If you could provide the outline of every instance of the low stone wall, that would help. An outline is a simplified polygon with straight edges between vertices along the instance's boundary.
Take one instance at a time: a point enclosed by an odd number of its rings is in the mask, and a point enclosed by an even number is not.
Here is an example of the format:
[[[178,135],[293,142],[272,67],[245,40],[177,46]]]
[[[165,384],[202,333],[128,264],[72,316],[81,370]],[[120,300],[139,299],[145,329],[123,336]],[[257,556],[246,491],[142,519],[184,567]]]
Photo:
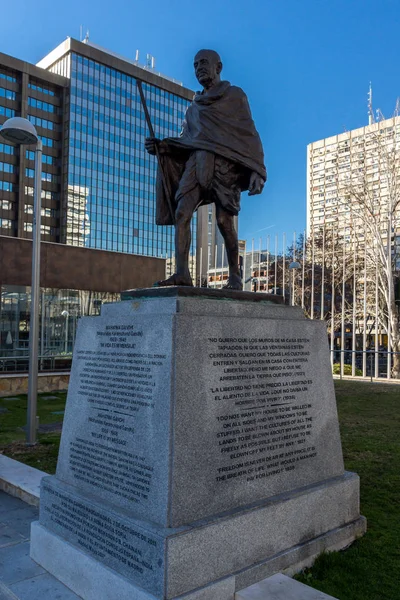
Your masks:
[[[5,375],[0,375],[0,397],[9,396],[15,394],[27,393],[28,389],[28,374],[16,374],[14,375],[9,374]],[[63,372],[61,373],[49,373],[39,374],[38,379],[38,392],[49,392],[62,390],[66,390],[68,387],[70,374]]]

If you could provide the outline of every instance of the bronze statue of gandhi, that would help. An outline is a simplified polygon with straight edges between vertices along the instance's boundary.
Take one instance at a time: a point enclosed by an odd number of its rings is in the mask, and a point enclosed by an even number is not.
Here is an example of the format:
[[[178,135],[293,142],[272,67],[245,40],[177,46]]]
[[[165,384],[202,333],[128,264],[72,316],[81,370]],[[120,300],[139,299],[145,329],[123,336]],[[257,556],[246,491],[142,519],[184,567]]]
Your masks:
[[[249,196],[261,193],[267,177],[261,140],[253,122],[247,98],[243,90],[221,79],[222,63],[218,54],[211,50],[200,50],[194,58],[195,75],[204,89],[195,95],[192,103],[187,110],[180,137],[161,140],[154,138],[146,138],[145,145],[147,152],[154,154],[158,153],[161,164],[158,168],[156,221],[158,225],[175,225],[175,247],[176,273],[164,281],[158,282],[159,286],[193,286],[188,264],[191,239],[190,222],[195,211],[202,205],[215,203],[217,224],[224,240],[228,260],[229,274],[226,289],[242,290],[242,282],[239,269],[238,238],[233,219],[239,213],[241,192],[248,190]]]

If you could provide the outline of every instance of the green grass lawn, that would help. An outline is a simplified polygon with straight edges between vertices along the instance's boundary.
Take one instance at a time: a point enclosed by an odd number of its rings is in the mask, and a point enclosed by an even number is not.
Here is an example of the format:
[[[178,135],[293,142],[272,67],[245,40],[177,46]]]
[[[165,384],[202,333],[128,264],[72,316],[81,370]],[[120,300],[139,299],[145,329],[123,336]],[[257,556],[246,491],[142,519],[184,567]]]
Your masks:
[[[321,556],[312,567],[297,578],[301,581],[341,600],[400,600],[400,445],[399,441],[400,419],[400,386],[336,380],[335,384],[345,464],[346,469],[358,473],[361,480],[361,512],[368,520],[367,534],[345,551]]]
[[[63,414],[66,398],[66,392],[53,392],[38,394],[38,402],[37,411],[40,427],[38,435],[38,446],[28,448],[25,444],[25,433],[23,428],[26,424],[27,412],[27,396],[23,394],[17,394],[8,398],[0,398],[0,453],[49,473],[55,473],[60,440],[60,433],[57,424],[61,424],[63,420]],[[41,433],[40,429],[49,429]],[[55,431],[50,431],[54,426]]]
[[[335,381],[344,457],[346,469],[357,472],[361,479],[361,512],[368,520],[368,533],[345,551],[321,556],[313,567],[296,577],[301,581],[341,600],[400,600],[400,445],[399,441],[400,421],[400,386],[349,381]],[[0,414],[0,452],[50,473],[55,473],[60,434],[51,432],[39,433],[39,445],[34,448],[26,448],[23,443],[24,437],[23,427],[26,419],[26,396],[20,395],[17,400],[0,399],[0,408],[7,408],[8,412]],[[63,410],[65,402],[65,393],[41,394],[38,403],[38,411],[41,426],[62,421],[62,415],[56,413]],[[45,396],[56,396],[51,401]]]

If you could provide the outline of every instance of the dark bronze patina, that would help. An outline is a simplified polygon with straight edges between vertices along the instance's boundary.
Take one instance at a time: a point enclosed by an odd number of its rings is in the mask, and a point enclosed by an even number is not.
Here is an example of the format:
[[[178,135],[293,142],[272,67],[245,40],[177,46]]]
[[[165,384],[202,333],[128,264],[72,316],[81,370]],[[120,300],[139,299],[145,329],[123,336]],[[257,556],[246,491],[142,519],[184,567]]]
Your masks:
[[[166,280],[158,282],[159,286],[193,286],[188,265],[188,259],[191,240],[190,223],[194,212],[204,204],[215,203],[217,223],[225,243],[229,268],[228,289],[242,290],[238,261],[238,237],[234,225],[234,218],[240,210],[240,196],[242,191],[249,190],[249,196],[261,193],[266,179],[262,144],[252,118],[247,98],[242,89],[221,80],[222,63],[218,54],[211,50],[200,50],[194,58],[195,75],[204,89],[196,94],[186,113],[180,137],[161,140],[152,137],[146,139],[145,146],[148,153],[158,155],[160,161],[157,179],[157,201],[156,224],[161,225],[175,225],[175,245],[176,273]]]

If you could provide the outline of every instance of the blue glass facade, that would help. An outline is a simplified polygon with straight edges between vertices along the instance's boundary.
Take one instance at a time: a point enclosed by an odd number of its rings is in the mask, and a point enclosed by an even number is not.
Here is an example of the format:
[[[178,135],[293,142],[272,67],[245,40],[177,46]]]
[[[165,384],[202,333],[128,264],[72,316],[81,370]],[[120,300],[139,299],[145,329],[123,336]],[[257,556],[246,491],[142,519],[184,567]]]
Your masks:
[[[149,135],[135,80],[133,76],[71,51],[50,68],[53,71],[70,77],[70,107],[67,197],[67,243],[94,248],[160,257],[171,257],[173,253],[173,228],[155,226],[155,200],[156,158],[145,153],[144,138]],[[186,110],[190,102],[184,98],[143,81],[143,88],[156,136],[161,138],[179,135]],[[196,248],[196,216],[192,225],[192,248]]]

